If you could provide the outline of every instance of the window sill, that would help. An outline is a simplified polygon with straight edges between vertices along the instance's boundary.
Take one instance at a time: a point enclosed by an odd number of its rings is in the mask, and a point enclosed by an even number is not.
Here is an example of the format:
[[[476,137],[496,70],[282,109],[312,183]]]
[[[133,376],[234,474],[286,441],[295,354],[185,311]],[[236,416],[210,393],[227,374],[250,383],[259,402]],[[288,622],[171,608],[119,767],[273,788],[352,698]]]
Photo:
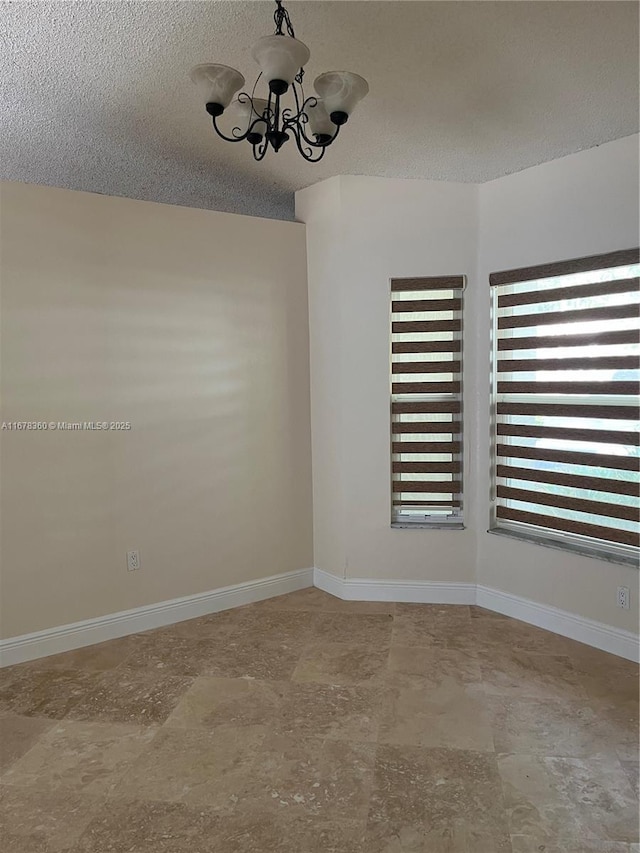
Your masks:
[[[443,524],[419,522],[391,522],[391,529],[408,529],[431,530],[449,530],[458,531],[466,529],[465,525],[463,523],[457,524]]]
[[[605,562],[632,566],[638,568],[639,564],[638,554],[626,554],[612,550],[607,551],[592,547],[587,543],[568,540],[564,541],[550,538],[540,534],[503,527],[487,529],[487,533],[521,541],[551,549],[574,553],[581,556],[598,559]]]

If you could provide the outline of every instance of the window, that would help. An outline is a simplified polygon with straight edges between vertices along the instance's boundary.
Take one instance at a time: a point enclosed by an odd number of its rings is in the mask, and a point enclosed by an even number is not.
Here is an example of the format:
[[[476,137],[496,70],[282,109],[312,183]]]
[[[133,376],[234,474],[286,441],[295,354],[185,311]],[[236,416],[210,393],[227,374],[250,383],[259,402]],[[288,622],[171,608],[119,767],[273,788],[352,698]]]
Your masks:
[[[640,508],[638,406],[640,351],[639,249],[491,274],[493,327],[492,359],[493,499],[491,526],[493,530],[617,561],[637,563]]]
[[[391,405],[392,525],[399,526],[462,527],[463,517],[462,494],[462,303],[464,276],[450,276],[434,278],[392,279],[391,284]]]

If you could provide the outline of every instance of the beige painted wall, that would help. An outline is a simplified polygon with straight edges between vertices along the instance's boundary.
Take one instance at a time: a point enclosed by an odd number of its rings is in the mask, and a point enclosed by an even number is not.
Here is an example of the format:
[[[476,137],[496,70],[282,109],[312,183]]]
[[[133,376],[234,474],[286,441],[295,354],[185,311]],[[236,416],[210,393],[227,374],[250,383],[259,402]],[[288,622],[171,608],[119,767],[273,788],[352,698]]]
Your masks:
[[[332,179],[296,193],[296,216],[307,224],[307,241],[310,323],[315,566],[340,577],[467,582],[474,582],[475,568],[474,500],[469,500],[466,510],[467,527],[464,531],[391,529],[389,393],[389,322],[391,277],[461,274],[468,276],[466,320],[472,324],[476,261],[476,187],[472,185],[348,176]],[[469,417],[465,432],[467,493],[472,497],[475,489],[474,418]],[[465,360],[465,406],[474,407],[474,353]]]
[[[489,272],[597,254],[639,245],[638,197],[638,136],[631,136],[481,185],[479,192],[480,251],[479,260],[479,301],[475,327],[479,382],[477,417],[479,441],[478,505],[482,506],[482,524],[478,530],[478,583],[579,614],[616,627],[637,632],[639,588],[637,567],[621,565],[529,544],[486,532],[488,518],[489,422],[489,357],[486,345],[489,335],[489,295],[488,278]],[[631,606],[628,611],[616,607],[616,588],[623,585],[631,589]]]
[[[10,636],[314,564],[341,577],[476,582],[632,631],[638,627],[638,570],[488,535],[488,272],[632,246],[638,239],[638,137],[631,137],[479,186],[357,177],[335,178],[298,193],[296,209],[305,226],[16,184],[2,185],[0,232],[2,303],[2,420],[121,420],[133,423],[131,432],[1,432],[2,636]],[[465,274],[466,531],[390,530],[388,392],[388,281],[391,276]],[[309,347],[310,351],[315,559],[312,554],[311,447],[309,423]],[[615,587],[630,586],[633,606],[627,612],[615,608]],[[133,547],[141,550],[142,571],[127,574],[124,553]],[[310,339],[305,278],[309,280]]]
[[[2,540],[1,553],[2,637],[8,637],[313,565],[305,237],[302,225],[5,182],[0,197],[2,316],[2,421],[131,421],[132,429],[126,432],[0,431]],[[125,557],[127,549],[140,549],[142,570],[129,574]]]
[[[297,193],[296,216],[306,223],[310,314],[315,565],[339,577],[474,582],[637,633],[639,588],[637,569],[488,534],[489,510],[489,272],[631,247],[638,242],[638,136],[604,145],[479,186],[360,177],[335,178]],[[391,530],[390,526],[388,388],[389,277],[461,273],[468,276],[464,311],[465,511],[467,531]],[[617,585],[631,588],[631,609],[622,611],[614,604]]]
[[[343,240],[341,230],[341,177],[334,177],[296,195],[296,216],[306,223],[308,280],[311,381],[311,403],[313,475],[314,566],[343,576],[346,563],[346,518],[344,446],[343,441],[343,418],[347,403],[344,395],[343,366],[345,362],[342,300],[344,291],[343,272]]]

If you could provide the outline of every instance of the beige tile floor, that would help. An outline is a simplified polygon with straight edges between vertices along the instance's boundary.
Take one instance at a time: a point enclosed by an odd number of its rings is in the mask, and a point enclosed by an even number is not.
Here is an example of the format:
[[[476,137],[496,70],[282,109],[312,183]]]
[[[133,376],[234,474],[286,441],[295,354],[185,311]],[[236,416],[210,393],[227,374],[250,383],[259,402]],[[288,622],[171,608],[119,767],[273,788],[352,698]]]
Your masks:
[[[474,607],[343,602],[314,589],[0,671],[0,850],[7,853],[359,853],[638,853],[638,667],[559,636]]]

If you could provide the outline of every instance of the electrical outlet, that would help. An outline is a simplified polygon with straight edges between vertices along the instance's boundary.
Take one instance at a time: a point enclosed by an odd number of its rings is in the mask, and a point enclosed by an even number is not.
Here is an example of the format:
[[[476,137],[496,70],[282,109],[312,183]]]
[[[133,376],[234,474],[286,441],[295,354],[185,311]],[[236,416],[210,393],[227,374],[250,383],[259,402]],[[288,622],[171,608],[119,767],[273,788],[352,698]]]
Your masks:
[[[127,565],[128,571],[134,571],[139,570],[141,566],[140,561],[140,555],[138,550],[132,550],[127,552]]]
[[[617,607],[624,609],[629,609],[630,605],[630,595],[629,588],[623,587],[617,587]]]

